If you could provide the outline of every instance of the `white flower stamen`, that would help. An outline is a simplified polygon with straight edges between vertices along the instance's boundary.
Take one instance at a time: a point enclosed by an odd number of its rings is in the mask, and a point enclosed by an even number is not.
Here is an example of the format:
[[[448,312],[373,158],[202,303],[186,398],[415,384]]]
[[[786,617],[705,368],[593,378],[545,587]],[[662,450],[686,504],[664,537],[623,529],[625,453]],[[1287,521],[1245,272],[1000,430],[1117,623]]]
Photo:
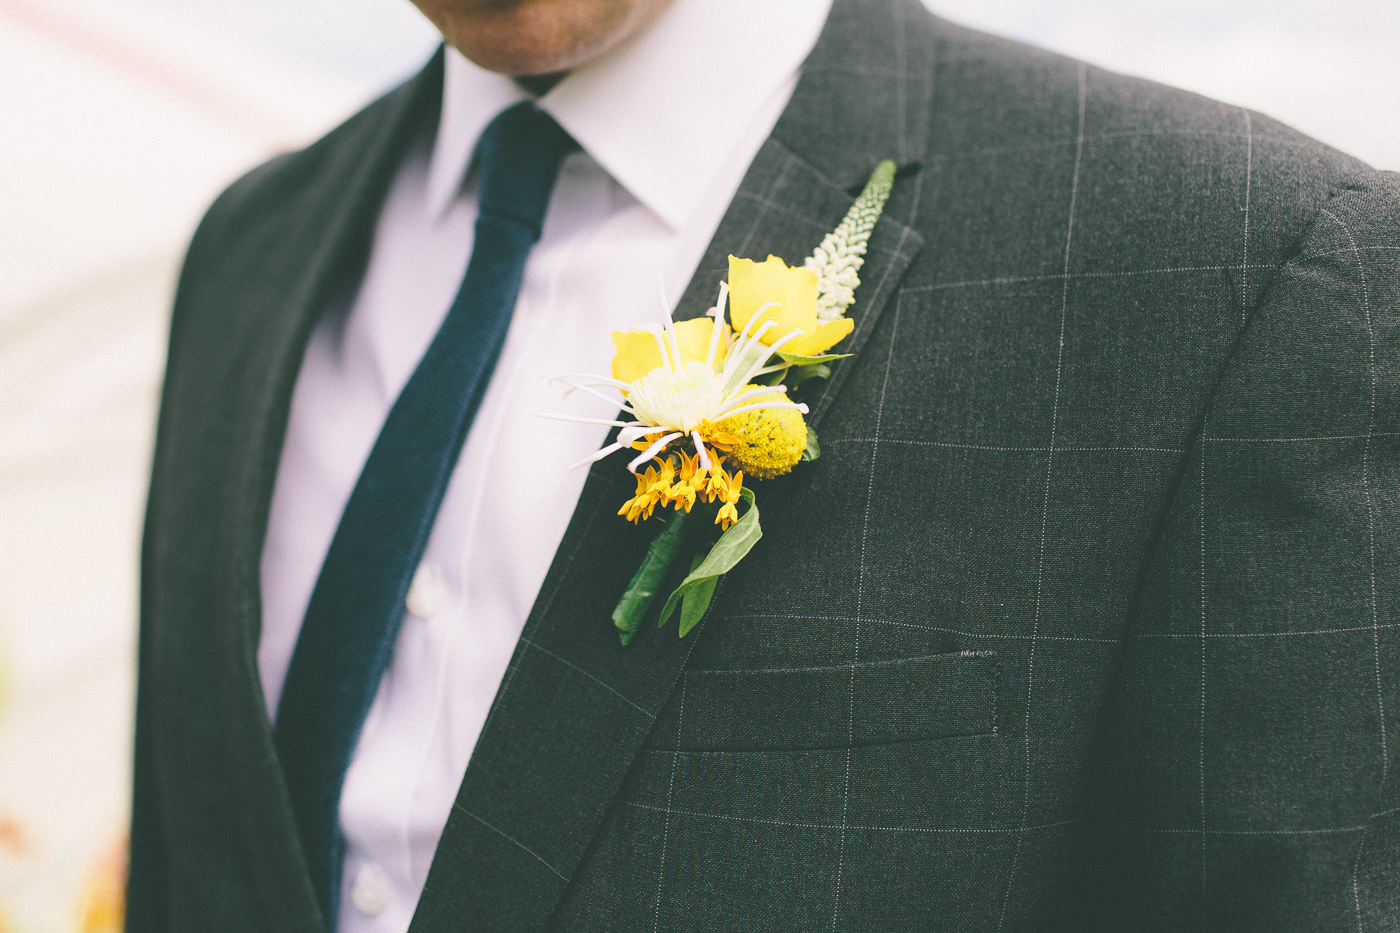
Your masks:
[[[711,330],[711,338],[706,360],[707,365],[713,368],[717,354],[719,343],[725,329],[724,315],[728,292],[727,282],[721,282],[719,293],[715,307],[712,309],[713,323]]]
[[[636,473],[638,467],[654,457],[668,444],[673,440],[684,435],[679,432],[667,434],[649,446],[644,452],[629,463],[627,468],[631,472]]]
[[[562,382],[570,387],[565,397],[575,391],[581,391],[610,404],[620,404],[624,411],[631,412],[631,407],[625,399],[619,403],[616,399],[611,398],[604,394],[595,390],[588,383],[574,383],[563,377],[559,377],[556,381]],[[618,382],[616,387],[626,389],[627,384]]]
[[[782,403],[756,403],[725,412],[723,417],[727,418],[752,411],[765,410],[795,410],[807,415],[809,407],[804,403],[780,402]]]
[[[711,469],[712,463],[702,438],[698,430],[691,431],[691,437],[695,445],[700,469],[707,472]]]
[[[632,423],[620,431],[617,441],[602,448],[583,460],[571,466],[570,471],[576,470],[604,458],[617,450],[630,446],[637,440],[643,437],[665,432],[666,428],[656,427],[643,427]],[[576,420],[568,417],[563,417],[559,420]]]

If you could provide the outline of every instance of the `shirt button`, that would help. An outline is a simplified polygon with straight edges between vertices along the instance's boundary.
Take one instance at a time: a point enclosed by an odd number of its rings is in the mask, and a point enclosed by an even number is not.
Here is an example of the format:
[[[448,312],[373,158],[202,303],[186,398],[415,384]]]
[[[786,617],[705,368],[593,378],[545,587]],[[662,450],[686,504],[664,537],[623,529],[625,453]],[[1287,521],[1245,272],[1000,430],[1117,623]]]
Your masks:
[[[435,564],[423,563],[417,568],[406,597],[406,609],[413,615],[424,620],[429,620],[442,611],[447,598],[446,587],[441,574]]]
[[[379,916],[388,906],[392,891],[388,881],[376,866],[363,866],[358,874],[351,892],[351,901],[356,910],[367,916]]]

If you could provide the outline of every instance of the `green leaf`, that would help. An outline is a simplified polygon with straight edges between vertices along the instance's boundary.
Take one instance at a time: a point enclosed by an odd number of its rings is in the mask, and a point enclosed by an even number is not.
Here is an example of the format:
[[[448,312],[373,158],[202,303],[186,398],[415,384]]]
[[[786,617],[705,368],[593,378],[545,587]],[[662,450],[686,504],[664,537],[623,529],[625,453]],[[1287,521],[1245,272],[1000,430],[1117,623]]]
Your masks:
[[[806,381],[813,378],[830,378],[831,368],[825,364],[815,364],[815,365],[792,367],[785,371],[786,375],[784,380],[789,389],[795,389]]]
[[[788,353],[780,350],[776,355],[789,364],[796,366],[806,366],[827,363],[852,356],[852,354],[826,354],[814,356],[806,356]]]
[[[621,645],[625,646],[629,644],[640,622],[647,612],[677,555],[680,551],[687,512],[676,512],[663,526],[649,547],[643,561],[633,576],[612,614],[612,619],[620,634]]]
[[[801,459],[804,461],[814,461],[821,456],[821,451],[816,432],[809,423],[807,426],[807,436],[806,445]]]
[[[710,603],[718,581],[717,577],[700,582],[694,589],[687,592],[682,599],[679,632],[683,638],[703,617]],[[691,567],[692,573],[700,566],[705,555],[696,555]]]
[[[678,604],[689,593],[708,582],[712,596],[713,587],[719,577],[733,568],[752,548],[762,536],[754,495],[751,489],[746,486],[741,489],[741,494],[749,506],[745,514],[721,535],[702,562],[692,570],[668,599],[662,611],[659,624],[664,626]],[[683,625],[680,633],[682,637],[690,630]],[[691,621],[692,626],[698,621],[704,610]],[[708,596],[704,599],[708,605]]]

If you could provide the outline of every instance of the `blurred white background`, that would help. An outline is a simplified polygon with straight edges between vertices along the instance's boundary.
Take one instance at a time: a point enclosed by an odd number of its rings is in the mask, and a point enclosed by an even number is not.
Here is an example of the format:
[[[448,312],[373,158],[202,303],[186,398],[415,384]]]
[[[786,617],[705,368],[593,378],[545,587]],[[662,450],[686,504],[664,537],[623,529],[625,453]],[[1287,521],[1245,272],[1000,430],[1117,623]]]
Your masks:
[[[308,142],[419,65],[436,45],[436,35],[405,0],[0,0],[0,434],[0,933],[110,929],[128,786],[139,526],[169,296],[182,247],[205,205],[236,174],[276,152]],[[1085,0],[929,0],[947,18],[1266,112],[1382,168],[1400,169],[1400,5],[1391,0],[1169,0],[1148,4]]]

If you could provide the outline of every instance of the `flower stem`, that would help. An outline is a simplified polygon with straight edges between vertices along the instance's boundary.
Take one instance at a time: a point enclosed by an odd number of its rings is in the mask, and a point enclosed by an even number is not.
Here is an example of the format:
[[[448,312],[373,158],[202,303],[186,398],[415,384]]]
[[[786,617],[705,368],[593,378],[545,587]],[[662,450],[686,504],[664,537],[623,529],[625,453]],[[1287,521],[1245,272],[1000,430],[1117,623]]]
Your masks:
[[[687,513],[677,511],[663,526],[649,547],[647,553],[612,614],[612,619],[619,632],[621,645],[628,645],[657,594],[682,546]]]

